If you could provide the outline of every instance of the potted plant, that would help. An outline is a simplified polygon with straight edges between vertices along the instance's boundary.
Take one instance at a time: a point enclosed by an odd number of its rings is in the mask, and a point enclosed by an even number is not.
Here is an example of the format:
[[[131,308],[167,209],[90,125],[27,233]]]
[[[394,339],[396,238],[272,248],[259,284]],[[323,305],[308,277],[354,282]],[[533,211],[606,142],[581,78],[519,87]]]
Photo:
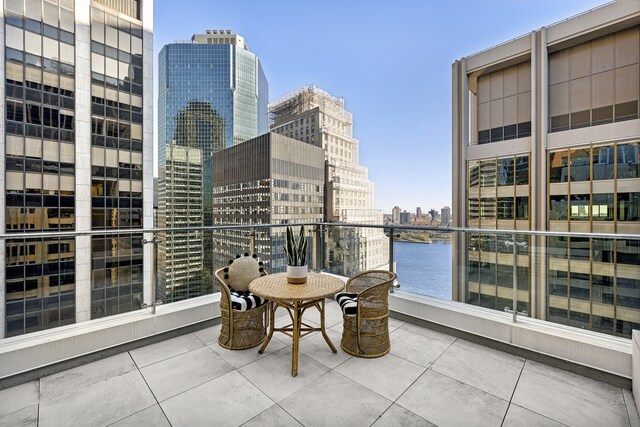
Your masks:
[[[291,226],[288,226],[286,232],[286,242],[284,249],[287,256],[287,279],[289,284],[302,284],[306,283],[308,271],[308,267],[306,262],[307,246],[307,241],[304,234],[304,226],[301,226],[300,231],[297,237],[294,234]]]

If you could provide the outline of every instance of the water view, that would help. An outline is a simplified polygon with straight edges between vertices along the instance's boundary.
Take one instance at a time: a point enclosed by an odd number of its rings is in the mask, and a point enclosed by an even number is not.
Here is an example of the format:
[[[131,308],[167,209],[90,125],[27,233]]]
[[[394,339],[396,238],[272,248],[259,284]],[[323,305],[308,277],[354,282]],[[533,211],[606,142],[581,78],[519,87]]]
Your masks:
[[[396,270],[399,282],[402,290],[444,299],[451,300],[452,296],[452,245],[450,241],[435,241],[431,244],[421,243],[394,242],[394,257],[396,261]]]

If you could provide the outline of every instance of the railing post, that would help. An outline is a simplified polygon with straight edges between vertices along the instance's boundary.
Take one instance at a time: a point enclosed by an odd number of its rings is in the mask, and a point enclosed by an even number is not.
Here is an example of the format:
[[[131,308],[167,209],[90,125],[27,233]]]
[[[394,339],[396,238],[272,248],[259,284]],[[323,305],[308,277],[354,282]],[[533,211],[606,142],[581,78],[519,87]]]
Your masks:
[[[512,307],[513,311],[513,318],[512,320],[515,324],[517,321],[517,263],[517,259],[518,245],[516,241],[516,235],[514,234],[512,235],[513,257],[513,278],[512,282],[513,290],[512,299],[513,297],[513,303]]]
[[[156,314],[157,295],[158,271],[158,245],[160,241],[157,233],[152,233],[152,240],[143,239],[142,244],[153,243],[152,249],[153,253],[153,264],[154,274],[152,275],[151,294],[151,310],[152,314]],[[144,303],[142,307],[145,307]]]
[[[251,254],[255,254],[255,244],[256,230],[255,226],[250,229],[249,236],[249,253]]]
[[[394,272],[395,272],[394,263],[394,227],[390,227],[388,236],[389,238],[389,271]],[[394,292],[394,288],[395,287],[391,286],[390,290],[390,294]]]
[[[521,313],[517,313],[517,269],[518,261],[517,257],[518,253],[518,246],[527,247],[527,241],[521,242],[516,242],[516,233],[512,233],[512,240],[504,242],[506,246],[512,246],[513,260],[513,268],[512,272],[513,276],[512,285],[513,288],[512,293],[512,309],[505,307],[505,312],[512,312],[513,319],[512,320],[515,324],[517,321],[517,315],[520,314],[527,316],[527,312],[526,310]]]

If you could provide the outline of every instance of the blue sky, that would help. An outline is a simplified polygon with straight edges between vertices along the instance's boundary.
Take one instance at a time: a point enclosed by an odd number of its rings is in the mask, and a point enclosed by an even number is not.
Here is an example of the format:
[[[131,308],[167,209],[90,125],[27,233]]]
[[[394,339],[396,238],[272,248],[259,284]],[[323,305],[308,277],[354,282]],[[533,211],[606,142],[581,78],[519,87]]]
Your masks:
[[[376,207],[388,214],[395,205],[412,212],[418,205],[425,211],[451,204],[451,64],[455,60],[603,4],[602,0],[462,0],[436,1],[427,0],[291,1],[232,0],[222,1],[200,0],[156,0],[154,30],[155,74],[157,78],[157,55],[165,44],[189,38],[208,29],[229,29],[244,36],[251,50],[259,56],[269,82],[269,99],[273,100],[303,85],[314,84],[345,100],[346,107],[354,116],[354,135],[360,142],[360,163],[369,168],[369,177],[376,185]]]

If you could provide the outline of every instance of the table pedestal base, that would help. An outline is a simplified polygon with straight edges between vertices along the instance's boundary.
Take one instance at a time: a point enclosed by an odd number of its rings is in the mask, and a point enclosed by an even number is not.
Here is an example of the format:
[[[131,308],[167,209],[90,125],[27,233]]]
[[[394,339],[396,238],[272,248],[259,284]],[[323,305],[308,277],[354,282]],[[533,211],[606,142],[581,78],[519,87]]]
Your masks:
[[[338,352],[326,333],[325,326],[325,298],[312,300],[288,302],[282,301],[270,301],[268,307],[270,319],[270,328],[268,336],[259,351],[259,353],[263,353],[270,341],[275,331],[284,333],[293,339],[291,375],[295,377],[298,372],[298,364],[299,342],[300,338],[313,332],[321,332],[326,342],[334,354]],[[320,313],[321,323],[320,328],[314,327],[301,321],[304,313],[310,307],[316,307]],[[278,307],[282,307],[288,310],[292,323],[280,328],[275,328],[275,313]]]

